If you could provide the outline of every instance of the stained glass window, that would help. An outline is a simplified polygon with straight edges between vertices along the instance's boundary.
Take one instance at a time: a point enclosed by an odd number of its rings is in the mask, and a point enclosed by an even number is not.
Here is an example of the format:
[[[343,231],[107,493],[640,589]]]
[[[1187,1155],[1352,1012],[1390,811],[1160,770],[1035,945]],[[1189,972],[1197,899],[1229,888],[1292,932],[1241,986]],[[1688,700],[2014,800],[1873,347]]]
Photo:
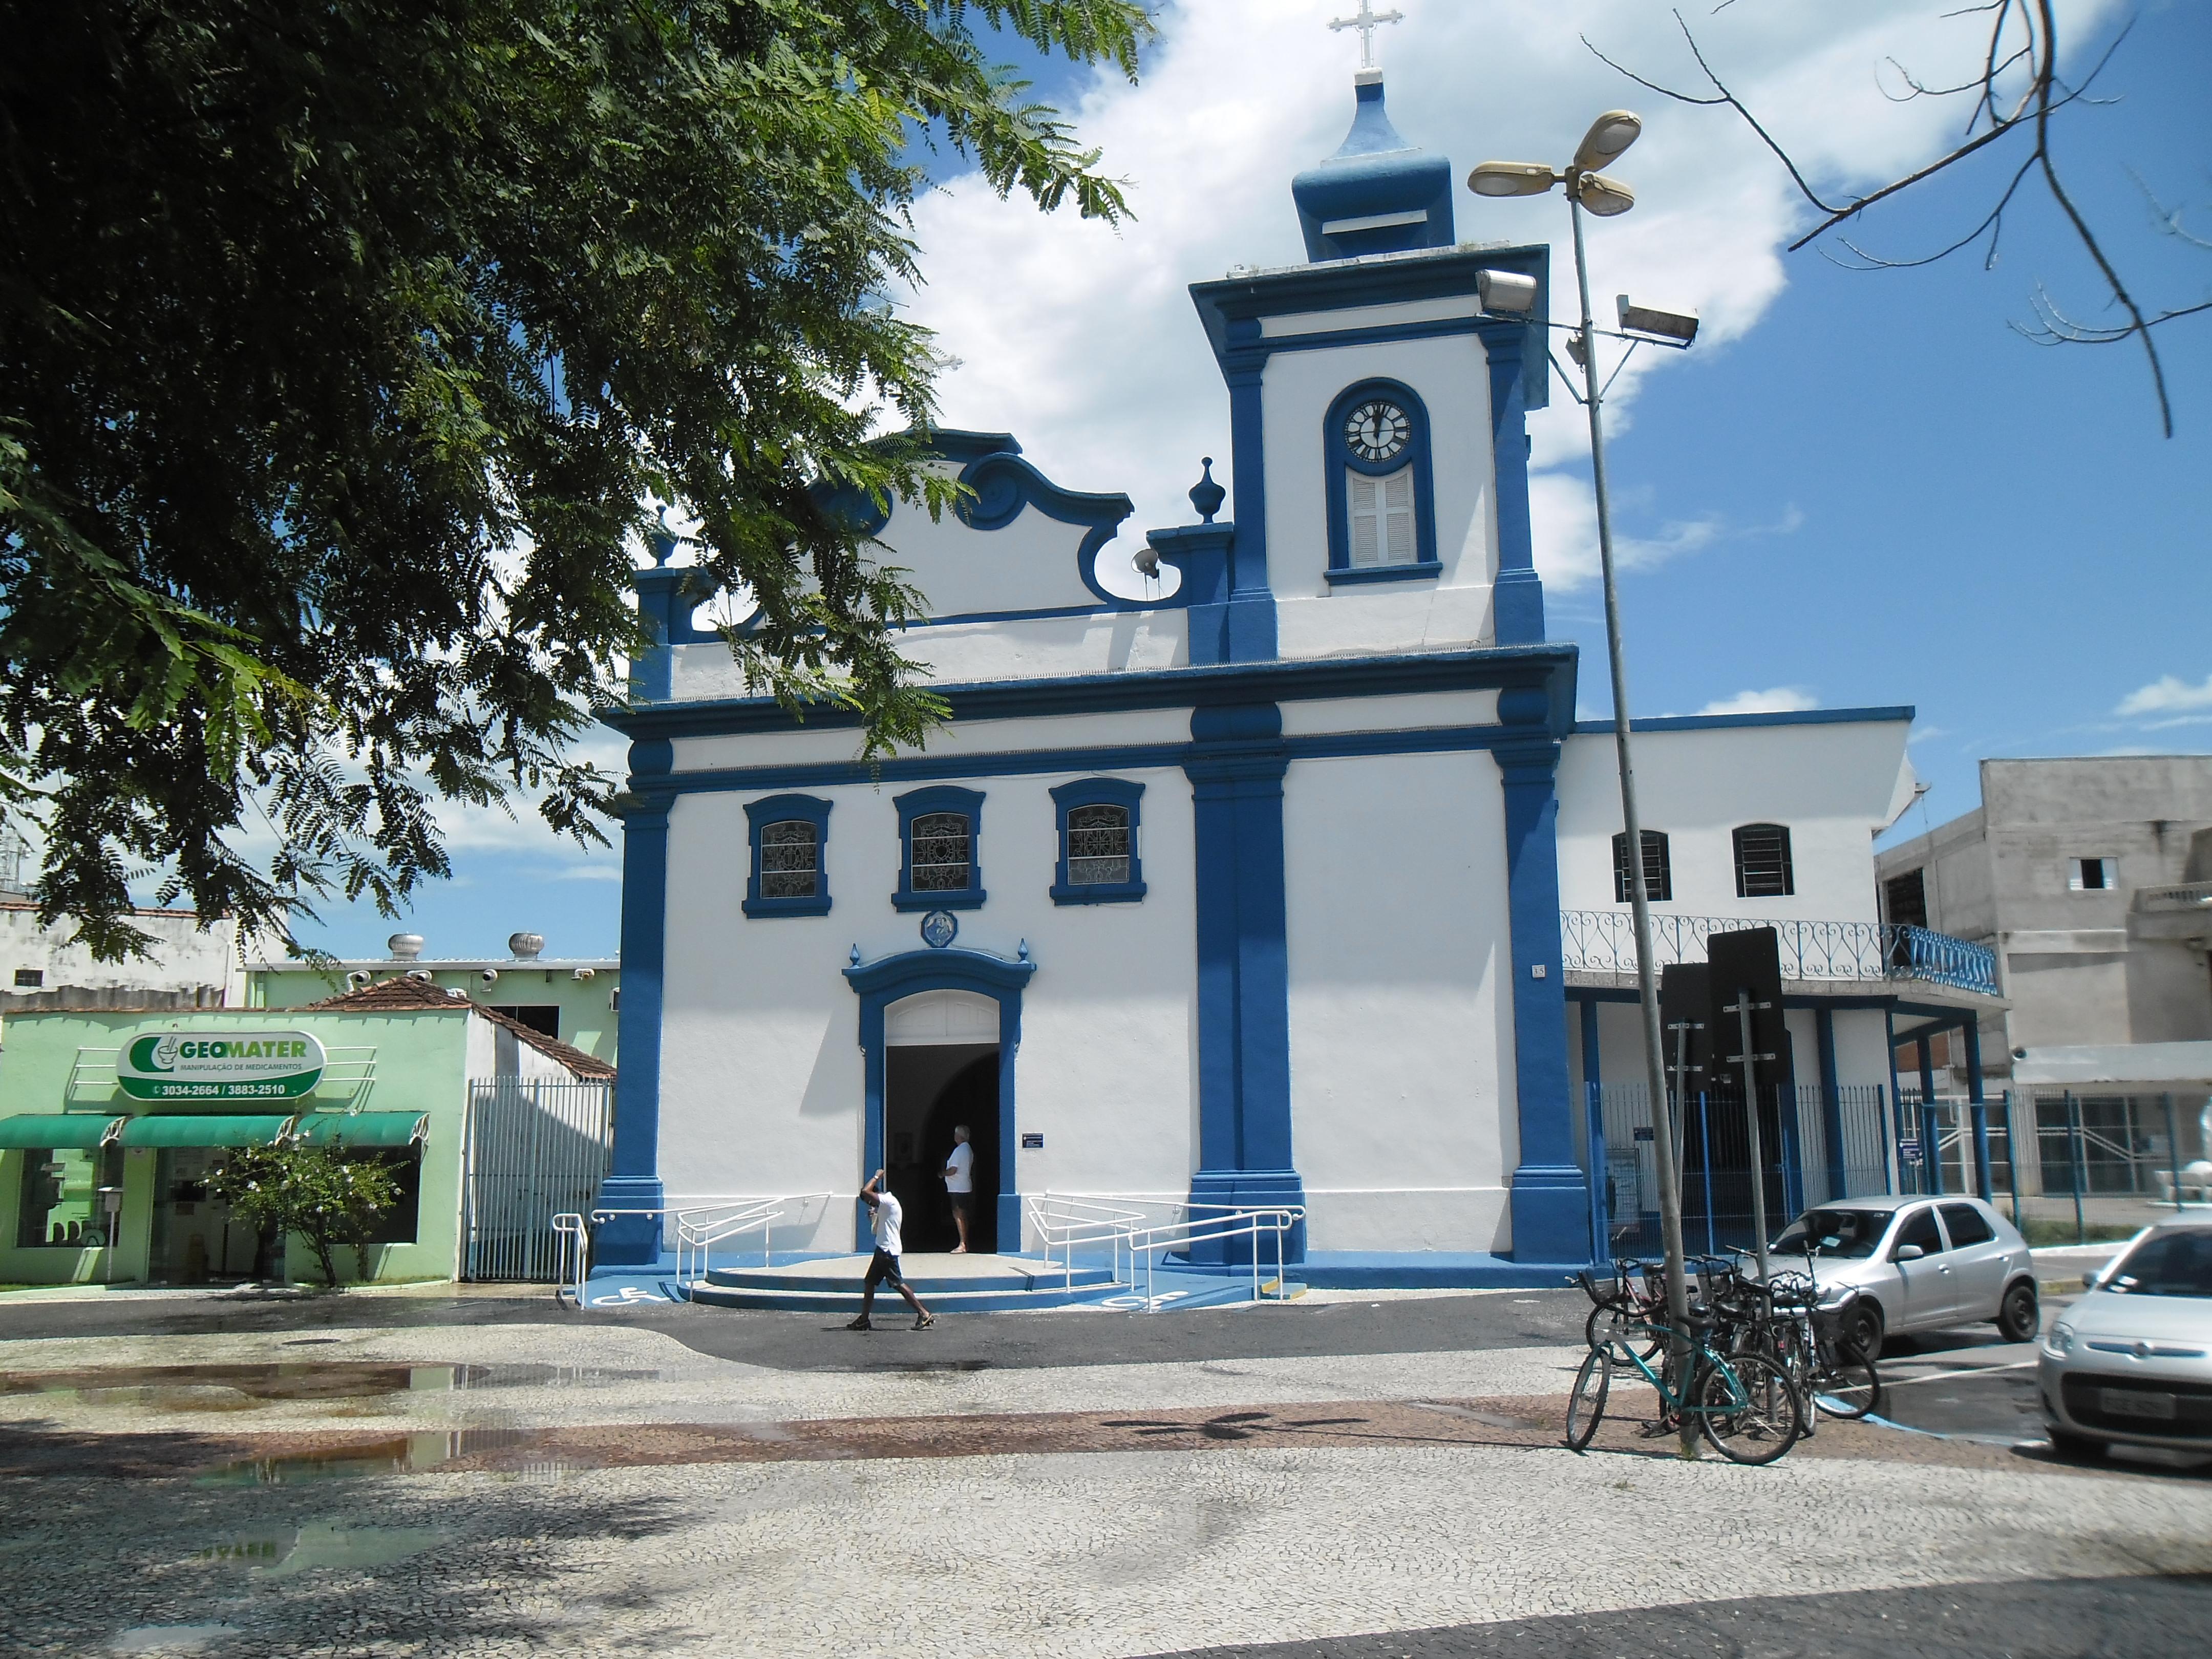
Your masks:
[[[916,817],[911,823],[909,862],[911,890],[916,893],[966,891],[971,886],[972,848],[969,819],[964,813],[929,813]]]
[[[1127,883],[1131,878],[1131,839],[1129,808],[1119,805],[1097,805],[1074,807],[1066,813],[1066,862],[1068,884],[1077,885]]]
[[[769,823],[761,830],[760,865],[760,894],[763,898],[808,898],[816,896],[819,890],[819,831],[815,823],[793,820]]]

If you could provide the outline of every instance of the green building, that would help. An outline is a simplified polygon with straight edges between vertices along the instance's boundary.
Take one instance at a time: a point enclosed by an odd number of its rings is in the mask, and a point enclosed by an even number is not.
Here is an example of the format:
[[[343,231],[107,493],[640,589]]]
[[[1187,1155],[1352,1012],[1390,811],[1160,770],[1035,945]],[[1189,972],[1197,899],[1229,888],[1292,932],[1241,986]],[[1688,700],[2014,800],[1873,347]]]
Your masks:
[[[612,1066],[453,990],[400,975],[301,1007],[281,1009],[36,1011],[9,1016],[0,1042],[0,1283],[195,1284],[243,1281],[252,1274],[258,1239],[207,1192],[207,1179],[234,1147],[287,1138],[334,1144],[395,1169],[404,1198],[363,1264],[373,1279],[551,1278],[550,1216],[588,1206],[606,1164]],[[313,1255],[299,1242],[286,1250],[291,1278],[313,1278]]]
[[[392,936],[389,957],[315,963],[277,959],[246,961],[245,1006],[271,1009],[302,1008],[387,977],[410,975],[441,990],[453,990],[612,1066],[617,1063],[617,1025],[620,980],[619,957],[544,957],[543,936],[520,933],[510,936],[507,958],[423,958],[422,936],[405,933]]]

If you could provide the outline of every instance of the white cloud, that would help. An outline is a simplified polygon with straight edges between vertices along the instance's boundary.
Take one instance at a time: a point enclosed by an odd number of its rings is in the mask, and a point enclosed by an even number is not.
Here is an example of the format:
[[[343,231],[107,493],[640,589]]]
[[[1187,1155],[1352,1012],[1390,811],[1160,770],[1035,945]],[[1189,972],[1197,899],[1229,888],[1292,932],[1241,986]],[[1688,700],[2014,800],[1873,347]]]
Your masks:
[[[1745,690],[1726,698],[1709,702],[1696,712],[1703,715],[1715,715],[1803,711],[1818,707],[1816,700],[1806,688],[1783,686],[1759,690]]]
[[[2201,684],[2191,685],[2170,674],[2128,695],[2117,707],[2114,713],[2122,718],[2154,714],[2170,714],[2195,710],[2212,709],[2212,675]]]
[[[1190,518],[1184,495],[1205,453],[1230,483],[1228,399],[1185,287],[1234,264],[1285,265],[1304,257],[1288,189],[1294,173],[1334,151],[1350,122],[1354,43],[1324,28],[1342,0],[1183,0],[1160,9],[1161,34],[1137,88],[1100,75],[1075,102],[1079,131],[1132,185],[1137,220],[1117,230],[1000,200],[976,177],[962,178],[921,204],[916,217],[928,282],[910,307],[958,362],[941,383],[946,424],[1015,432],[1035,463],[1069,488],[1127,490],[1139,507],[1121,541]],[[1591,226],[1592,293],[1602,312],[1621,291],[1700,312],[1699,355],[1728,349],[1756,325],[1786,283],[1782,246],[1808,217],[1781,167],[1732,112],[1677,105],[1637,88],[1589,54],[1581,34],[1638,71],[1691,88],[1697,72],[1668,11],[1632,0],[1410,0],[1407,21],[1378,36],[1394,124],[1409,142],[1449,155],[1458,175],[1480,159],[1565,157],[1591,114],[1624,104],[1646,117],[1644,137],[1617,169],[1639,192],[1635,213]],[[1861,188],[1932,155],[1955,134],[1953,100],[1890,101],[1876,73],[1893,55],[1932,83],[1957,79],[1972,58],[1978,16],[1943,18],[1923,0],[1863,0],[1851,7],[1734,6],[1694,21],[1706,52],[1821,185]],[[1596,564],[1587,482],[1553,470],[1588,455],[1583,413],[1560,394],[1532,417],[1532,506],[1539,570],[1562,589],[1592,580]],[[1480,202],[1459,188],[1454,203],[1460,237],[1552,242],[1557,304],[1572,291],[1561,202]],[[1622,544],[1623,564],[1663,562],[1729,533],[1701,501],[1659,502],[1659,534]],[[1626,433],[1643,380],[1675,361],[1656,349],[1632,358],[1609,397],[1608,433]],[[2062,27],[2078,41],[2117,0],[2080,0],[2060,7]]]

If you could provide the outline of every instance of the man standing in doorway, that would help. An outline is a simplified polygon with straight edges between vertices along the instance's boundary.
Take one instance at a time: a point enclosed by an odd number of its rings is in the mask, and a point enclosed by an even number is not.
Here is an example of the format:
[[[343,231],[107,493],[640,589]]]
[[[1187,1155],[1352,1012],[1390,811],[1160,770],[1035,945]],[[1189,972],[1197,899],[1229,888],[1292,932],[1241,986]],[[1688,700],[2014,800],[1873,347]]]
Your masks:
[[[968,1253],[969,1246],[969,1231],[974,1200],[973,1175],[975,1158],[969,1127],[961,1124],[953,1130],[955,1143],[942,1174],[959,1238],[952,1254]]]
[[[871,1314],[878,1285],[887,1281],[916,1313],[915,1330],[927,1329],[934,1319],[903,1281],[898,1260],[902,1249],[902,1206],[896,1196],[883,1188],[884,1171],[879,1168],[858,1194],[871,1209],[875,1246],[865,1277],[862,1311],[847,1328],[858,1330],[872,1330]]]

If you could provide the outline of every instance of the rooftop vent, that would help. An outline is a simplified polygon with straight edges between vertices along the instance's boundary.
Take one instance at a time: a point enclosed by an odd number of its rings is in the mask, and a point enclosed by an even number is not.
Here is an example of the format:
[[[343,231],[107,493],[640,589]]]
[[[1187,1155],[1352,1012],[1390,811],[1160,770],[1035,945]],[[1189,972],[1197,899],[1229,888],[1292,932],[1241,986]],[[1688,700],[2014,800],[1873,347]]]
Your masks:
[[[518,960],[530,960],[537,958],[544,948],[545,941],[543,936],[534,933],[519,932],[510,935],[507,942],[511,954]]]
[[[387,947],[393,960],[413,960],[418,957],[424,944],[423,937],[415,933],[401,933],[390,936],[387,941]]]

